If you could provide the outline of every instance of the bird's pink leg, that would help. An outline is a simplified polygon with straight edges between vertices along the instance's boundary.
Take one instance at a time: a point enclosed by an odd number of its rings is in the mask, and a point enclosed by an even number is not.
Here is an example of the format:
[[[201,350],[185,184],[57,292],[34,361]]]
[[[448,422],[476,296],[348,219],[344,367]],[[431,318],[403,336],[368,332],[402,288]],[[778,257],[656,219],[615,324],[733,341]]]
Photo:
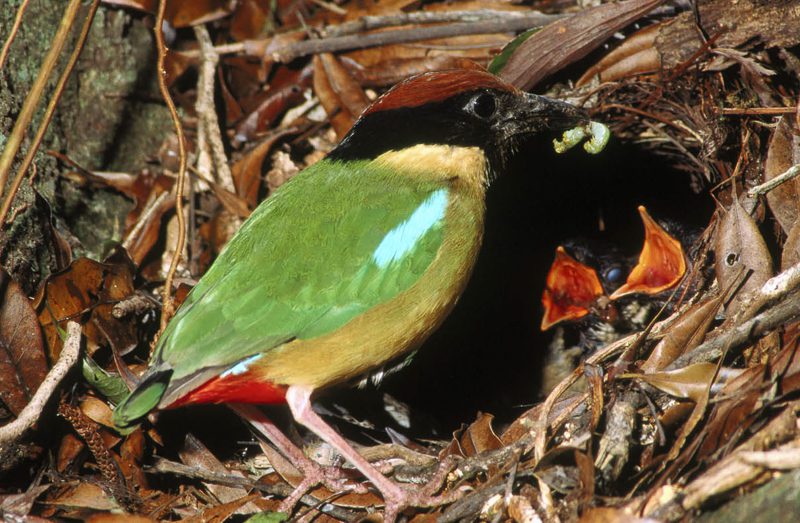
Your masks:
[[[353,492],[366,492],[364,488],[345,477],[336,469],[323,467],[307,457],[302,450],[292,443],[274,423],[256,406],[249,404],[229,404],[230,408],[249,422],[256,430],[270,441],[303,474],[303,479],[289,496],[282,501],[279,510],[290,514],[294,506],[305,493],[315,486],[321,484],[333,492],[339,492],[346,490]]]
[[[433,507],[454,501],[461,494],[455,491],[452,495],[438,496],[433,496],[427,493],[422,489],[407,490],[385,477],[353,448],[332,428],[313,411],[310,399],[313,389],[301,386],[290,386],[286,392],[286,399],[295,420],[304,425],[333,447],[365,476],[383,496],[385,505],[384,522],[393,522],[401,511],[407,507]]]

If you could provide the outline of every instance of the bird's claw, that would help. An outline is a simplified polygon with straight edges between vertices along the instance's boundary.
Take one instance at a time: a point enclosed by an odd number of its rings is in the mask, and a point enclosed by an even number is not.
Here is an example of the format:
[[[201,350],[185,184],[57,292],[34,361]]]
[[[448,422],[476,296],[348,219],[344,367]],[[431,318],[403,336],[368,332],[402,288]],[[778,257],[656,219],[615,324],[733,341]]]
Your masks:
[[[426,492],[427,489],[413,490],[397,486],[397,491],[390,493],[384,493],[384,523],[390,523],[394,522],[399,514],[404,510],[411,507],[418,508],[433,508],[450,504],[458,500],[464,493],[462,489],[453,490],[443,494],[435,495],[431,495]]]

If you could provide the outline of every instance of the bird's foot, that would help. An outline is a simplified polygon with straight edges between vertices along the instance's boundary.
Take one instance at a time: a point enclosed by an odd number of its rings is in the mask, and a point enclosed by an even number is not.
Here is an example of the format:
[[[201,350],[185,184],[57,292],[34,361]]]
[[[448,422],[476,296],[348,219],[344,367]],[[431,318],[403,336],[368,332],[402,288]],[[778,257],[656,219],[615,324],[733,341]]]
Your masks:
[[[404,486],[393,482],[388,490],[382,492],[385,506],[384,519],[388,522],[394,521],[405,508],[433,508],[452,503],[459,499],[465,492],[463,489],[452,490],[443,494],[439,493],[446,481],[448,476],[459,460],[456,456],[449,456],[440,461],[435,472],[425,484],[417,487]]]
[[[453,503],[457,500],[464,494],[463,490],[454,490],[443,494],[435,495],[426,492],[427,488],[419,489],[413,489],[394,484],[394,488],[387,491],[382,491],[384,498],[384,519],[385,523],[390,523],[394,522],[399,514],[407,508],[433,508]]]
[[[363,494],[369,491],[363,484],[357,482],[345,475],[339,467],[328,467],[320,465],[313,461],[308,460],[294,464],[303,476],[302,481],[295,486],[291,494],[282,501],[278,510],[290,514],[299,500],[307,493],[315,487],[322,486],[334,494],[349,493]]]

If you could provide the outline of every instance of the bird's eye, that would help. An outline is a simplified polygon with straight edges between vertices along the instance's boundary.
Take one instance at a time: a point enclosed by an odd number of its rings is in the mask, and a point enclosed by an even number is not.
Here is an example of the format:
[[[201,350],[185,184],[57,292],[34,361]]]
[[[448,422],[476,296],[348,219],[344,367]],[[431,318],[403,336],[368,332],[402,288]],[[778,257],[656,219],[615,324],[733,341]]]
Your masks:
[[[622,269],[618,267],[613,267],[606,272],[606,280],[610,283],[614,284],[623,280],[624,274]]]
[[[468,108],[472,113],[481,118],[487,119],[494,115],[496,108],[496,102],[494,96],[488,93],[481,93],[474,96],[470,101],[468,105]]]

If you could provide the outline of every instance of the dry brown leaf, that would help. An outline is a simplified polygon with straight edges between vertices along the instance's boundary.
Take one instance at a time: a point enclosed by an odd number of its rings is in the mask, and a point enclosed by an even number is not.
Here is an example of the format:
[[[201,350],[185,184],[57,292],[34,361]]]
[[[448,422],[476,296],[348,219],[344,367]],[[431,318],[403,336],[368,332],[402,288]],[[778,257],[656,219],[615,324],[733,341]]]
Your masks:
[[[178,28],[205,23],[230,15],[229,7],[232,3],[227,0],[171,0],[166,3],[165,18],[172,26]],[[107,4],[128,7],[147,12],[154,13],[158,4],[158,0],[103,0]]]
[[[175,199],[166,194],[165,197],[158,197],[149,202],[149,207],[143,208],[148,212],[137,217],[143,221],[134,225],[129,232],[133,231],[134,227],[138,227],[135,234],[131,239],[130,243],[126,245],[127,249],[132,260],[137,266],[141,266],[153,246],[157,243],[165,215],[175,207]],[[160,196],[165,193],[159,193]]]
[[[627,510],[623,508],[603,507],[594,507],[585,511],[581,516],[578,523],[658,523],[659,520],[648,518],[643,518],[637,517]]]
[[[772,261],[769,251],[756,223],[738,201],[735,197],[730,208],[724,212],[716,231],[715,244],[715,268],[717,279],[722,289],[737,289],[736,294],[726,306],[726,316],[733,317],[739,309],[745,296],[761,287],[772,275]],[[743,281],[741,286],[737,287]]]
[[[655,72],[659,71],[661,66],[660,57],[655,45],[658,34],[658,25],[654,24],[638,31],[625,39],[621,45],[606,55],[596,64],[587,70],[577,82],[575,86],[580,87],[590,82],[595,76],[599,76],[600,82],[608,82],[631,76]]]
[[[84,442],[76,435],[72,432],[68,432],[63,437],[59,446],[56,458],[56,471],[63,473],[68,472],[75,465],[77,460],[81,455],[86,446]]]
[[[800,222],[795,222],[794,226],[790,230],[781,252],[781,263],[780,270],[784,271],[800,262]]]
[[[78,483],[78,485],[68,489],[54,499],[46,503],[68,508],[85,508],[102,511],[117,511],[121,509],[114,499],[110,496],[97,484],[85,482]]]
[[[768,181],[783,173],[795,164],[800,162],[800,138],[795,134],[794,117],[781,117],[770,142],[764,166],[764,182]],[[767,192],[766,199],[769,207],[784,232],[788,235],[797,222],[800,211],[800,179],[794,178]]]
[[[642,364],[641,369],[643,373],[651,373],[664,369],[678,357],[694,348],[700,344],[709,328],[722,301],[721,297],[716,297],[693,305],[679,317],[666,333],[664,337],[655,347],[646,361]]]
[[[289,108],[302,102],[304,98],[304,92],[312,83],[313,66],[310,64],[301,70],[292,72],[290,76],[284,78],[280,81],[274,78],[270,85],[271,87],[254,98],[254,107],[248,110],[246,116],[237,124],[234,139],[236,143],[244,143],[269,131],[275,123]],[[281,70],[286,70],[284,65]]]
[[[248,151],[237,161],[232,165],[231,170],[238,195],[245,200],[252,209],[258,204],[259,196],[262,185],[262,168],[265,157],[279,139],[294,132],[291,128],[273,134]]]
[[[159,520],[139,515],[126,514],[102,513],[90,516],[86,521],[88,523],[154,523]]]
[[[101,400],[93,396],[89,396],[80,403],[80,408],[84,415],[95,422],[106,427],[115,428],[115,426],[112,420],[112,411],[108,404]]]
[[[184,440],[184,444],[179,453],[182,462],[187,465],[204,470],[212,471],[213,473],[242,476],[238,471],[229,471],[211,452],[201,441],[189,432]],[[228,503],[242,498],[247,494],[247,490],[243,488],[231,487],[211,483],[207,483],[206,488],[215,495],[218,500],[223,503]],[[258,511],[258,507],[254,505],[244,505],[244,513]]]
[[[0,495],[0,513],[3,513],[4,521],[22,521],[35,523],[35,518],[26,518],[30,513],[33,506],[39,496],[51,487],[51,485],[40,485],[30,487],[27,491],[17,494]]]
[[[4,271],[0,268],[0,399],[14,415],[18,415],[27,404],[44,379],[48,371],[48,365],[42,336],[35,310],[19,285]]]
[[[708,386],[716,374],[716,364],[710,363],[698,363],[682,368],[670,371],[655,372],[650,374],[631,374],[626,377],[635,377],[660,390],[675,397],[683,399],[689,399],[697,403],[708,393]]]
[[[547,77],[588,54],[619,30],[643,16],[663,2],[663,0],[629,0],[624,2],[605,4],[580,11],[571,17],[556,21],[549,24],[522,43],[511,56],[498,75],[506,81],[524,90],[529,90],[543,79]]]
[[[263,36],[265,30],[271,14],[270,4],[261,0],[238,0],[235,10],[230,22],[229,33],[232,38],[236,41],[241,41],[249,39],[254,39]]]
[[[462,57],[443,54],[439,55],[405,58],[391,58],[387,60],[366,68],[351,58],[345,56],[341,60],[343,65],[348,68],[351,75],[364,87],[384,87],[391,86],[408,77],[427,72],[454,69],[484,68],[471,59]]]
[[[460,446],[466,457],[474,456],[486,451],[499,449],[503,446],[501,441],[492,428],[492,424],[493,416],[489,414],[479,413],[477,418],[463,433],[459,438]]]
[[[122,354],[134,348],[138,341],[134,322],[119,320],[113,316],[112,309],[115,304],[131,296],[134,291],[133,282],[134,266],[123,250],[117,248],[104,264],[84,257],[77,259],[65,270],[49,277],[41,287],[34,301],[40,323],[44,330],[47,347],[51,360],[55,361],[60,353],[62,343],[57,326],[63,327],[67,320],[82,320],[84,334],[87,338],[90,352],[102,345],[109,343]]]
[[[361,87],[342,64],[337,57],[330,53],[324,53],[313,57],[314,71],[314,89],[334,128],[340,140],[349,130],[355,121],[369,104],[369,100]]]

